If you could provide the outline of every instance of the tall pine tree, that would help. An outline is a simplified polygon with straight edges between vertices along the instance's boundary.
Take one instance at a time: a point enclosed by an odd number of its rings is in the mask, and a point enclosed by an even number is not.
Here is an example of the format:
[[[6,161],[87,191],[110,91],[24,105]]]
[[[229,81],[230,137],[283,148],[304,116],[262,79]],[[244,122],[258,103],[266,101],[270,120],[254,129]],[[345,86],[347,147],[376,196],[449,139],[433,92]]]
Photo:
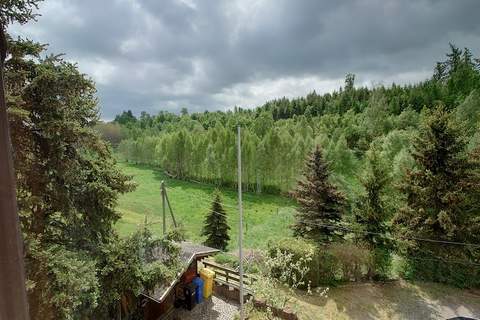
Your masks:
[[[222,205],[221,193],[217,189],[214,194],[214,198],[212,202],[211,210],[207,215],[205,219],[203,228],[202,235],[208,237],[204,243],[208,246],[219,249],[224,251],[227,247],[229,239],[230,241],[229,232],[230,228],[227,222],[227,218],[226,213]]]
[[[411,238],[425,238],[443,241],[451,241],[467,243],[480,243],[480,203],[479,198],[480,184],[478,155],[466,153],[466,141],[460,127],[452,119],[451,115],[442,108],[438,108],[429,113],[423,121],[419,135],[414,144],[414,157],[416,164],[416,169],[407,172],[401,189],[406,196],[406,204],[398,211],[394,220],[399,238],[405,240],[404,254],[409,264],[409,273],[417,278],[450,283],[461,286],[480,285],[480,268],[467,263],[480,263],[480,250],[474,247],[434,242],[411,240]]]
[[[296,189],[291,193],[297,201],[299,206],[295,215],[296,222],[292,227],[295,235],[313,239],[320,242],[332,242],[341,235],[337,227],[341,219],[346,197],[329,181],[329,168],[318,145],[306,162],[304,171],[303,178],[299,180]]]

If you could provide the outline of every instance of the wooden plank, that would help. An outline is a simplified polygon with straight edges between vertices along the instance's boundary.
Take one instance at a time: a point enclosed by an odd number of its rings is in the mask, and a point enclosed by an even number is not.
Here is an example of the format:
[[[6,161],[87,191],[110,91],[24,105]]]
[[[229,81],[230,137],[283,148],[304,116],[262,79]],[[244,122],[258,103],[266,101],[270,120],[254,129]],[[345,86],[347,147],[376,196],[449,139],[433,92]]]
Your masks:
[[[23,255],[23,243],[17,211],[16,192],[15,179],[8,119],[5,100],[5,95],[3,79],[4,65],[6,54],[6,40],[4,30],[4,26],[0,23],[0,319],[13,319],[24,320],[29,319],[25,280]]]
[[[211,267],[211,269],[226,271],[235,275],[238,275],[239,273],[238,271],[231,268],[226,267],[212,262],[206,261],[202,261],[203,264],[207,267]],[[245,274],[244,277],[249,278],[256,280],[257,279],[253,276],[249,274]]]

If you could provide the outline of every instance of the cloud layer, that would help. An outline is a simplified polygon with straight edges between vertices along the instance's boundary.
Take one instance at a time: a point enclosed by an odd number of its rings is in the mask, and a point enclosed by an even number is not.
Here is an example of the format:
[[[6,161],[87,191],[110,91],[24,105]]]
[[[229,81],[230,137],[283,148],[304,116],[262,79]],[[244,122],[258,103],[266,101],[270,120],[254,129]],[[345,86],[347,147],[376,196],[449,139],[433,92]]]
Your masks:
[[[480,24],[478,20],[480,0],[439,1],[429,0],[394,1],[390,0],[336,1],[242,0],[217,1],[171,0],[113,0],[107,1],[85,0],[47,0],[41,5],[39,21],[25,26],[13,26],[11,32],[50,44],[49,51],[57,53],[66,53],[68,59],[78,62],[81,70],[91,76],[97,83],[102,117],[109,120],[124,109],[132,109],[136,114],[143,110],[153,113],[163,110],[178,112],[183,106],[192,111],[224,109],[234,106],[253,107],[273,98],[285,96],[292,97],[303,95],[313,90],[320,92],[332,91],[342,85],[345,74],[351,72],[357,74],[358,84],[366,85],[395,82],[402,83],[421,80],[430,74],[435,61],[442,59],[450,42],[471,48],[476,56],[480,55]]]

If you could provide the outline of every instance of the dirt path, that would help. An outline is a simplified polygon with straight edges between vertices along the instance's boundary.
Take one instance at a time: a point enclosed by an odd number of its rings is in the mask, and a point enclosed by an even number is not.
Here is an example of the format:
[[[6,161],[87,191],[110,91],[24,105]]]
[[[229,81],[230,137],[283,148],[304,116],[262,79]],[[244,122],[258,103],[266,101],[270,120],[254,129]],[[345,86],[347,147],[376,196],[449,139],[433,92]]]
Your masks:
[[[300,307],[299,313],[302,319],[434,319],[446,319],[456,316],[480,318],[480,291],[462,290],[437,284],[425,283],[408,283],[404,281],[382,284],[370,283],[349,285],[330,289],[326,298],[315,294],[308,296],[303,294],[298,296]]]

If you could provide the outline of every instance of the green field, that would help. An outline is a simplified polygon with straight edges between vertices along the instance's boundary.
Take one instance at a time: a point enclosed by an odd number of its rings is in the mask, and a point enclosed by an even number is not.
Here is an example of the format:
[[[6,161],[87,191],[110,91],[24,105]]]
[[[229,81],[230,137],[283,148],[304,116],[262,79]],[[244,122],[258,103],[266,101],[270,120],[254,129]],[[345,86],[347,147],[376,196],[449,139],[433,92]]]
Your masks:
[[[118,203],[118,209],[121,213],[122,217],[116,226],[121,235],[126,235],[132,233],[144,223],[146,215],[148,222],[158,222],[151,225],[151,229],[155,234],[162,235],[162,205],[160,191],[160,184],[163,179],[166,183],[167,191],[177,221],[183,225],[187,233],[187,238],[194,241],[203,241],[200,235],[205,215],[209,210],[214,186],[168,178],[160,169],[145,166],[119,162],[119,167],[127,174],[132,176],[137,185],[136,191],[121,196]],[[244,213],[244,244],[246,248],[256,248],[265,247],[269,239],[277,239],[291,234],[288,226],[292,223],[295,203],[290,199],[281,196],[250,193],[243,193]],[[238,243],[238,203],[236,190],[228,189],[222,189],[225,210],[229,217],[228,221],[231,227],[231,238],[229,250],[236,248]],[[167,211],[167,227],[172,228],[172,221]]]

